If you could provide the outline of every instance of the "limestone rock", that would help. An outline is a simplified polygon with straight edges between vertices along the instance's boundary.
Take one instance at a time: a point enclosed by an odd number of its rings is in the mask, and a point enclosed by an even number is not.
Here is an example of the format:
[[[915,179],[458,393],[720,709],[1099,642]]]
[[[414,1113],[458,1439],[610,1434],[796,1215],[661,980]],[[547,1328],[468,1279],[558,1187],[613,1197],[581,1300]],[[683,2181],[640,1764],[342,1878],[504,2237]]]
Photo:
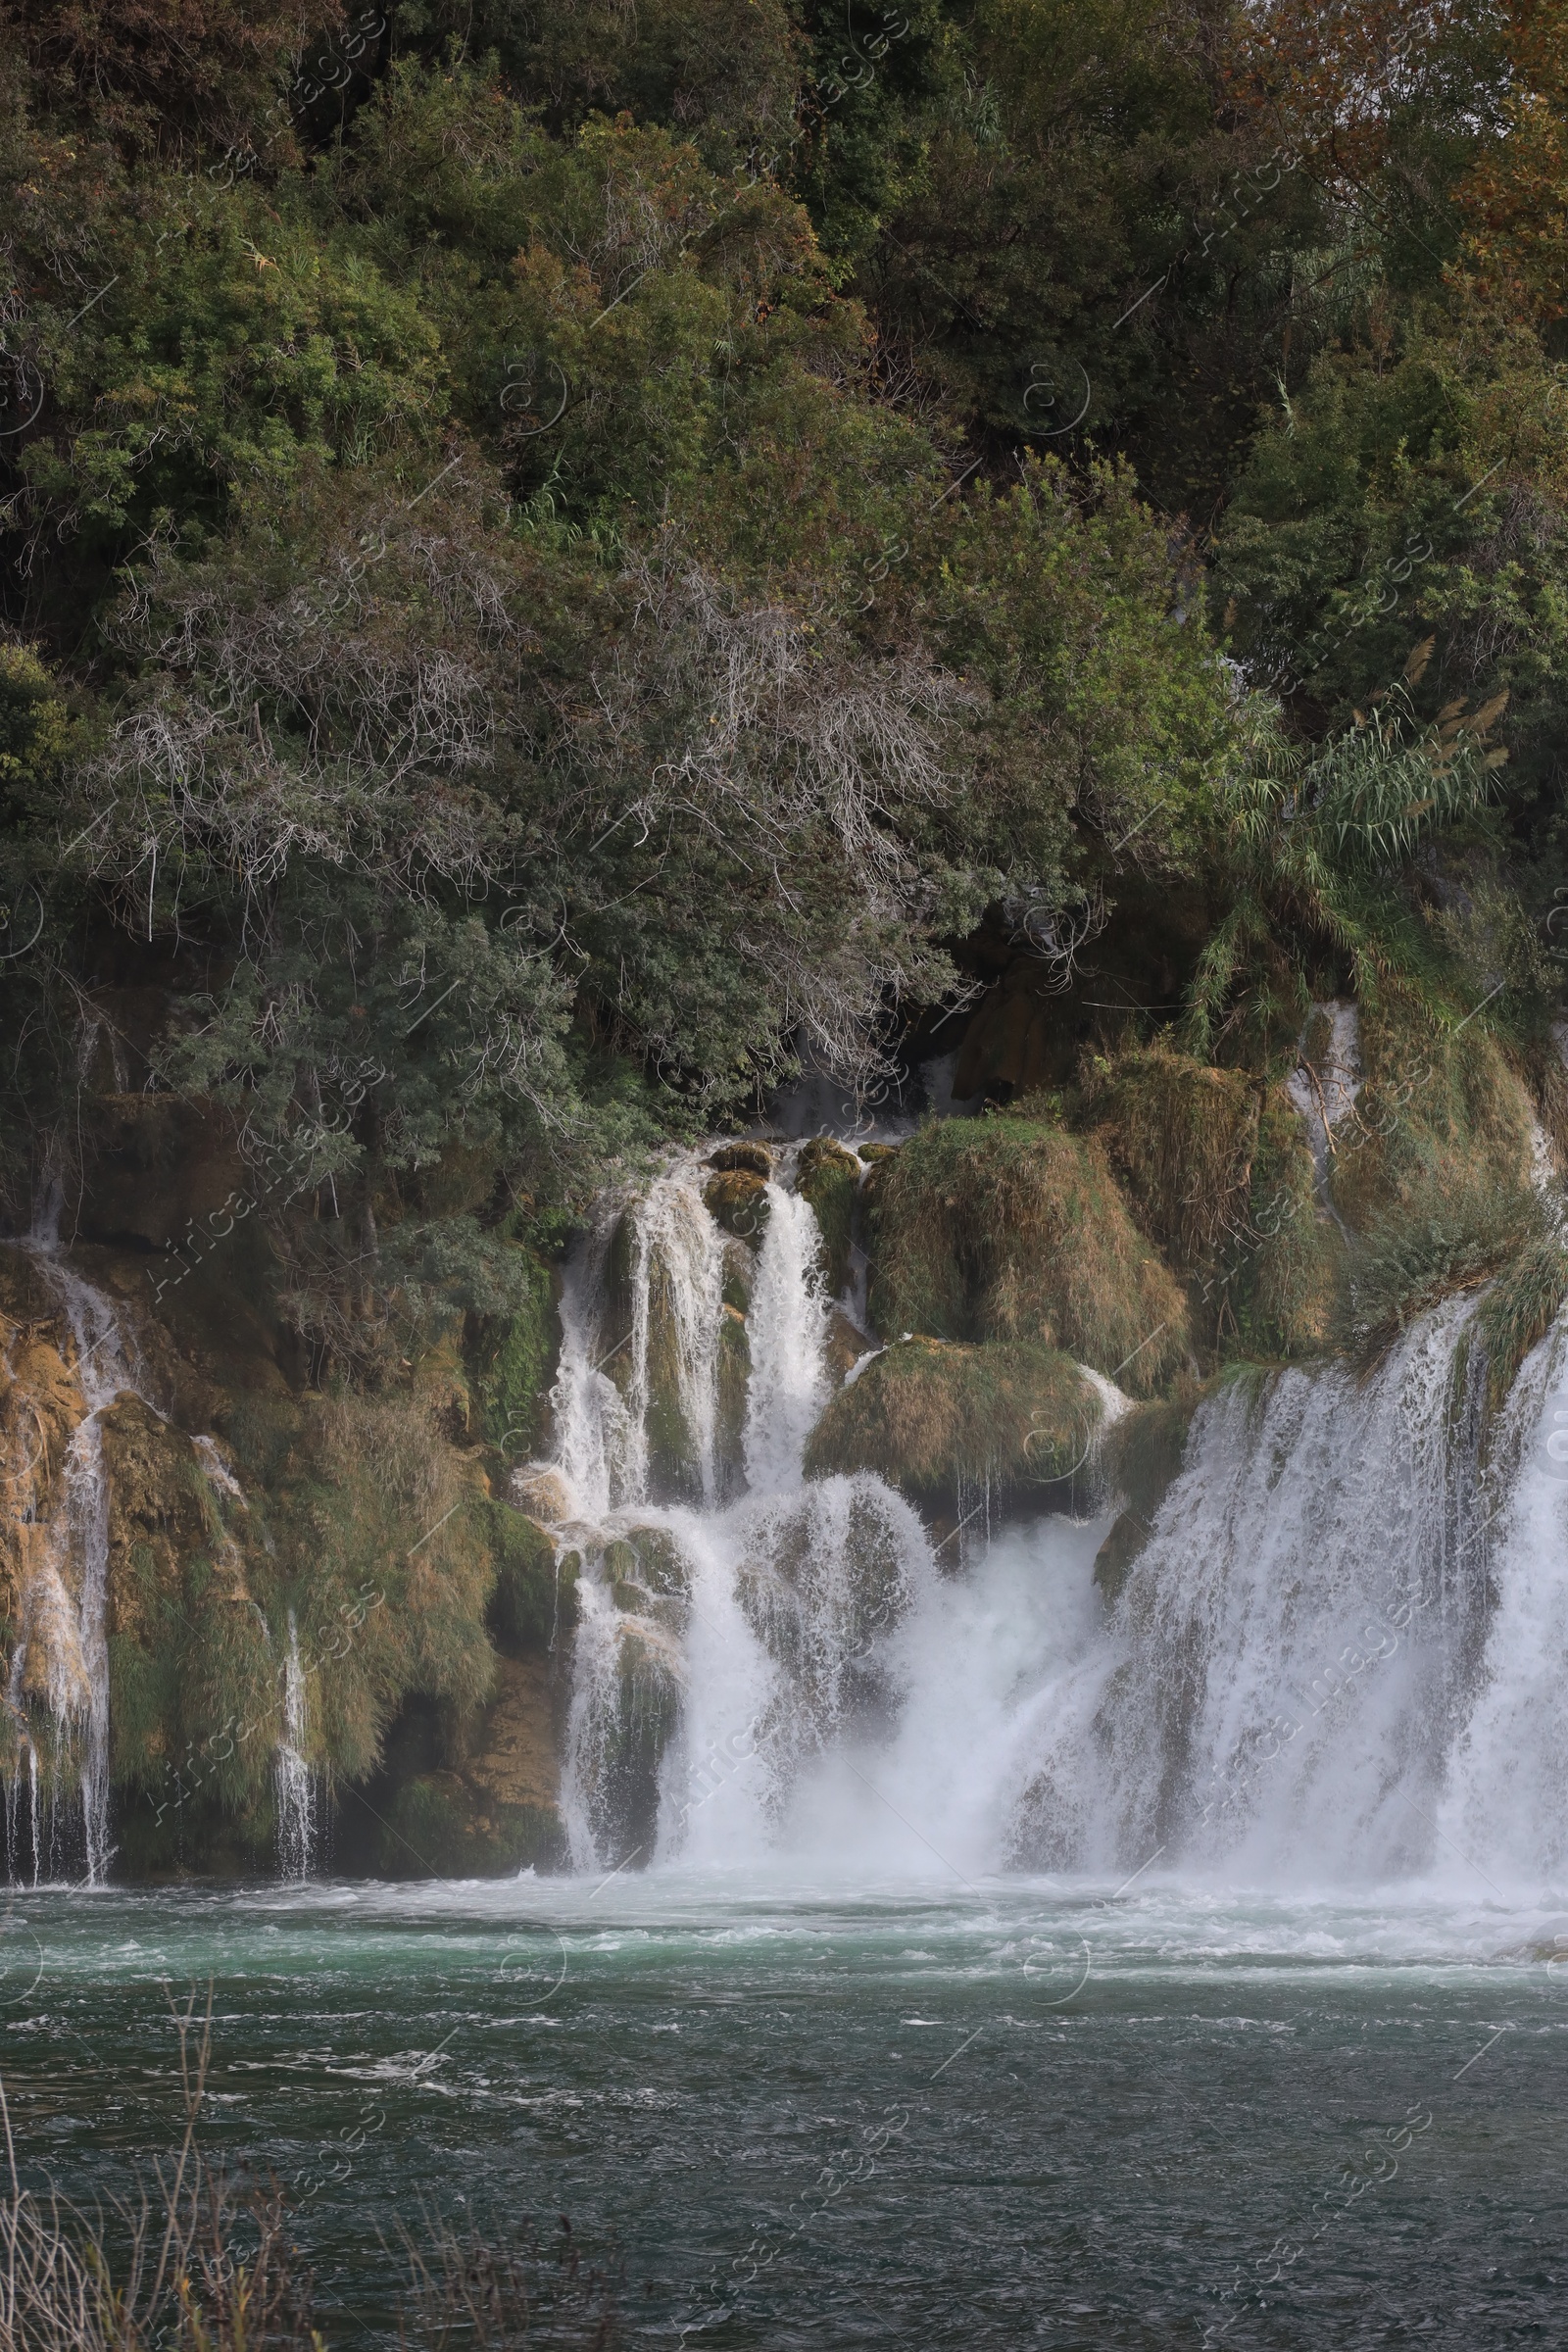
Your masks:
[[[830,1377],[835,1388],[841,1388],[847,1376],[858,1360],[872,1349],[873,1345],[842,1309],[834,1309],[830,1317],[825,1354]]]

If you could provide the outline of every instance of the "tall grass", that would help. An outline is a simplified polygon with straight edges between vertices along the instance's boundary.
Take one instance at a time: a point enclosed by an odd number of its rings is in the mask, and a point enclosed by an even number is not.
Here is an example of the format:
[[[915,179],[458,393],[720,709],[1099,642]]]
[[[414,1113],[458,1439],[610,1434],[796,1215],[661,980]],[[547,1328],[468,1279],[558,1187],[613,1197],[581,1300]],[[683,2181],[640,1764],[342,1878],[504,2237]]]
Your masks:
[[[1362,1251],[1351,1262],[1338,1320],[1338,1342],[1364,1371],[1376,1367],[1411,1322],[1448,1297],[1478,1286],[1545,1239],[1544,1211],[1534,1192],[1492,1183],[1484,1170],[1457,1171],[1448,1167],[1411,1188],[1404,1200],[1373,1221]]]

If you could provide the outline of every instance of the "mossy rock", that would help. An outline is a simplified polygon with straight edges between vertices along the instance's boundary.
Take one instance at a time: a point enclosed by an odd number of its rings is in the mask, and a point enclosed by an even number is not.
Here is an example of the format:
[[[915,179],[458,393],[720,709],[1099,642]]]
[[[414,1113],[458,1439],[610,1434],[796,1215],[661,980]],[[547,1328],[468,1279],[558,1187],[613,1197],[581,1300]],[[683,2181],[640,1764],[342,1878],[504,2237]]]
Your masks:
[[[627,1540],[636,1559],[638,1573],[644,1586],[657,1596],[685,1597],[690,1591],[691,1569],[675,1539],[668,1530],[657,1527],[637,1527],[630,1530]]]
[[[1212,1326],[1221,1339],[1233,1331],[1250,1354],[1287,1358],[1318,1354],[1330,1347],[1345,1256],[1344,1234],[1318,1200],[1316,1171],[1297,1108],[1281,1085],[1269,1088],[1262,1104],[1245,1221],[1217,1279],[1205,1287]]]
[[[735,1168],[712,1175],[705,1186],[703,1199],[710,1214],[724,1232],[758,1248],[767,1223],[766,1178],[748,1168]]]
[[[1101,1142],[1021,1112],[1004,1112],[984,1118],[928,1123],[877,1175],[870,1205],[872,1315],[884,1334],[920,1333],[949,1340],[1028,1342],[1072,1354],[1140,1395],[1155,1392],[1185,1357],[1189,1342],[1189,1313],[1181,1288],[1132,1219]]]
[[[742,1242],[727,1236],[723,1246],[722,1300],[725,1305],[744,1317],[749,1312],[754,1285],[756,1269],[755,1253]]]
[[[1450,1034],[1420,1008],[1392,1002],[1361,1007],[1359,1029],[1363,1083],[1352,1116],[1338,1127],[1329,1179],[1336,1207],[1351,1226],[1364,1234],[1405,1204],[1418,1205],[1452,1185],[1506,1194],[1528,1188],[1531,1176],[1534,1101],[1530,1083],[1499,1041],[1478,1021]]]
[[[841,1387],[855,1366],[874,1346],[841,1309],[834,1309],[830,1316],[825,1353],[829,1375],[835,1388]]]
[[[742,1142],[721,1147],[710,1155],[707,1164],[710,1169],[720,1172],[748,1172],[767,1181],[773,1174],[773,1162],[771,1154],[765,1147],[754,1142]]]
[[[553,1807],[503,1804],[455,1770],[443,1770],[404,1783],[378,1811],[381,1817],[355,1845],[368,1874],[396,1881],[476,1877],[514,1877],[524,1868],[559,1868],[565,1858],[561,1819]],[[357,1802],[355,1792],[346,1793],[344,1813],[352,1818]]]
[[[647,1396],[644,1420],[651,1494],[659,1502],[699,1501],[703,1498],[702,1465],[697,1441],[682,1402],[680,1344],[672,1289],[661,1256],[656,1250],[649,1270],[646,1371]],[[629,1348],[605,1367],[624,1395],[629,1390],[635,1369]]]
[[[548,1645],[575,1622],[571,1592],[563,1591],[552,1539],[532,1518],[505,1502],[493,1501],[487,1507],[496,1580],[486,1619],[494,1641],[508,1654]]]
[[[1260,1105],[1256,1085],[1241,1073],[1209,1066],[1161,1046],[1129,1051],[1090,1064],[1087,1096],[1095,1127],[1145,1233],[1181,1268],[1210,1262],[1247,1200],[1257,1139]]]
[[[802,1148],[797,1167],[796,1190],[810,1204],[820,1230],[830,1291],[835,1298],[847,1292],[851,1277],[853,1221],[861,1173],[858,1158],[832,1138],[822,1137],[810,1140]]]
[[[807,1446],[807,1469],[813,1476],[869,1469],[923,1505],[952,1500],[959,1489],[990,1481],[999,1497],[1011,1488],[1039,1497],[1055,1481],[1079,1471],[1087,1475],[1103,1413],[1102,1399],[1071,1358],[1035,1342],[1008,1342],[966,1346],[918,1338],[890,1346],[830,1402]]]
[[[493,1692],[482,1706],[459,1707],[418,1699],[409,1701],[389,1731],[383,1763],[361,1788],[340,1784],[338,1846],[345,1869],[402,1880],[424,1877],[513,1875],[524,1867],[554,1868],[564,1860],[564,1840],[558,1811],[557,1682],[549,1660],[538,1654],[496,1660]]]
[[[556,1309],[554,1278],[549,1267],[526,1251],[516,1251],[514,1261],[525,1301],[511,1317],[485,1319],[476,1351],[484,1437],[514,1460],[537,1449],[546,1417],[546,1401],[559,1358],[560,1331]]]

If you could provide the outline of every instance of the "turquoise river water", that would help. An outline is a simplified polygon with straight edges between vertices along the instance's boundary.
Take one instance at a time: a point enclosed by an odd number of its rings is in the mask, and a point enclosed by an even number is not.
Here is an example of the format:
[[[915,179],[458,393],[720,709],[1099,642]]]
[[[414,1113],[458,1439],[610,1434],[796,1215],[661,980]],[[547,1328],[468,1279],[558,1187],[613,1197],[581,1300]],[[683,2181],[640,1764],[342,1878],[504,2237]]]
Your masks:
[[[213,1891],[13,1891],[0,1935],[4,2082],[24,2166],[77,2196],[123,2187],[130,2165],[178,2137],[170,1992],[215,1987],[210,2145],[292,2180],[333,2347],[385,2340],[396,2264],[379,2242],[426,2209],[496,2230],[568,2212],[580,2237],[620,2261],[632,2338],[708,2347],[1295,2346],[1561,2344],[1568,2329],[1564,2126],[1568,2087],[1568,1914],[1401,1885],[1385,1899],[1237,1894],[1160,1880],[1156,1864],[1132,1886],[1024,1879],[847,1887],[695,1872],[407,1887],[336,1885]]]

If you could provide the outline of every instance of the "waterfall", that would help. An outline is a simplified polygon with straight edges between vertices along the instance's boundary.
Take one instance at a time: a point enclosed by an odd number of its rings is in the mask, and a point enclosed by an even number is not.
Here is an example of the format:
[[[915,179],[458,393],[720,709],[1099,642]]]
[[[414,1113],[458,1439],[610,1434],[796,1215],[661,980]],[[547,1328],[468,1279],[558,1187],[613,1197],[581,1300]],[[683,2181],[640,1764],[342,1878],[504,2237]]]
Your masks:
[[[775,1493],[799,1484],[806,1442],[826,1400],[827,1383],[824,1358],[830,1304],[819,1269],[820,1236],[810,1204],[772,1181],[766,1188],[767,1216],[752,1295],[751,1371],[744,1433],[744,1458],[747,1481],[753,1493]]]
[[[285,1881],[304,1882],[310,1875],[315,1858],[317,1823],[316,1779],[307,1760],[308,1733],[308,1690],[300,1649],[295,1610],[287,1610],[287,1644],[284,1672],[284,1723],[274,1759],[277,1850],[279,1874]]]
[[[1521,1368],[1494,1449],[1507,1474],[1507,1492],[1499,1503],[1493,1547],[1493,1578],[1496,1598],[1486,1632],[1479,1691],[1457,1741],[1436,1827],[1450,1851],[1481,1862],[1488,1880],[1524,1887],[1561,1878],[1568,1862],[1568,1323],[1561,1319]]]
[[[943,1573],[915,1512],[876,1477],[804,1479],[805,1441],[830,1395],[827,1299],[814,1215],[791,1187],[789,1148],[774,1153],[760,1242],[727,1239],[705,1206],[703,1166],[681,1162],[591,1238],[566,1279],[566,1348],[555,1396],[561,1471],[574,1500],[557,1541],[579,1593],[564,1804],[574,1863],[599,1872],[655,1861],[876,1873],[1166,1869],[1290,1889],[1485,1870],[1531,1881],[1568,1866],[1568,1319],[1536,1350],[1490,1432],[1474,1292],[1415,1322],[1370,1375],[1334,1361],[1239,1373],[1209,1391],[1194,1418],[1182,1464],[1113,1602],[1095,1582],[1096,1554],[1114,1513],[992,1528]],[[744,1401],[727,1396],[723,1332],[744,1296]],[[1333,1047],[1348,1075],[1328,1106],[1330,1128],[1352,1083],[1354,1036],[1336,1016]],[[1099,1380],[1107,1425],[1127,1401]]]
[[[40,1693],[54,1722],[63,1756],[79,1731],[83,1748],[77,1763],[87,1884],[103,1884],[111,1854],[109,1816],[110,1722],[108,1617],[109,1491],[103,1452],[102,1415],[126,1390],[143,1396],[133,1348],[106,1296],[64,1262],[59,1253],[60,1185],[49,1182],[32,1233],[22,1244],[58,1300],[72,1335],[75,1372],[86,1410],[67,1442],[64,1464],[64,1513],[51,1521],[37,1520],[38,1495],[23,1501],[24,1525],[38,1527],[38,1540],[26,1578],[20,1634],[13,1652],[8,1699],[14,1719],[22,1720],[24,1692],[38,1688],[36,1656],[47,1660]],[[40,1873],[36,1748],[29,1735],[24,1743],[31,1797],[33,1874]],[[13,1860],[16,1853],[14,1801],[8,1813]],[[50,1865],[57,1861],[51,1800]]]
[[[777,1838],[804,1777],[845,1733],[889,1712],[888,1640],[936,1573],[917,1514],[874,1476],[804,1481],[804,1446],[828,1395],[828,1318],[820,1235],[810,1204],[775,1177],[761,1188],[755,1248],[722,1233],[703,1200],[703,1168],[683,1161],[652,1186],[642,1202],[618,1205],[567,1271],[563,1313],[564,1348],[554,1398],[560,1469],[578,1512],[559,1530],[559,1544],[581,1563],[562,1807],[574,1862],[587,1870],[669,1857],[745,1859]],[[725,1295],[739,1285],[746,1293],[744,1394],[738,1409],[724,1343],[737,1318]]]
[[[1245,1877],[1321,1883],[1400,1875],[1429,1860],[1449,1744],[1479,1660],[1487,1608],[1490,1494],[1477,1474],[1470,1361],[1456,1387],[1456,1365],[1475,1300],[1459,1299],[1418,1324],[1369,1382],[1335,1364],[1236,1381],[1200,1409],[1185,1460],[1085,1675],[1098,1686],[1087,1742],[1070,1723],[1047,1739],[1016,1809],[1016,1850],[1035,1863],[1133,1870],[1153,1854]]]

